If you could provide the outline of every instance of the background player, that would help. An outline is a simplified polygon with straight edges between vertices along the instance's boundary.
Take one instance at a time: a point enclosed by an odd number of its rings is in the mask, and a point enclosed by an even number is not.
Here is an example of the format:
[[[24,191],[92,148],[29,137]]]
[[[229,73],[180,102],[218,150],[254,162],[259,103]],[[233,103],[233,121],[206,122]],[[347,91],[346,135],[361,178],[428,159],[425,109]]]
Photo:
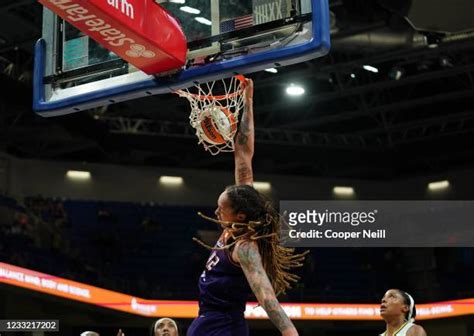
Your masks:
[[[416,316],[416,309],[414,299],[407,293],[398,289],[390,289],[384,295],[381,302],[380,314],[386,323],[386,331],[380,335],[383,336],[427,336],[425,330],[420,326],[413,323]]]
[[[177,336],[179,335],[177,323],[172,319],[168,318],[165,317],[158,320],[153,324],[152,332],[151,335],[154,336]]]

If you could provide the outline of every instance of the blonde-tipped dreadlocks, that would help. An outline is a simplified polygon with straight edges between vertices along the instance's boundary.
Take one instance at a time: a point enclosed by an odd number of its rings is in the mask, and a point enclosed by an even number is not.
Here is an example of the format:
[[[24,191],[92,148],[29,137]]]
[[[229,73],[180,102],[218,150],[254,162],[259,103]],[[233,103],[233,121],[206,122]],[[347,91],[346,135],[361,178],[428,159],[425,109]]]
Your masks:
[[[309,251],[299,254],[294,254],[294,249],[281,246],[279,239],[280,220],[282,219],[270,202],[266,201],[253,187],[246,185],[237,185],[226,188],[226,191],[235,213],[242,212],[246,215],[248,222],[246,223],[225,222],[205,216],[199,212],[200,216],[208,220],[219,224],[226,229],[231,238],[231,242],[220,248],[212,247],[195,238],[193,239],[203,246],[209,249],[228,249],[235,245],[238,241],[247,240],[256,241],[260,252],[264,268],[277,295],[283,294],[292,287],[292,283],[296,283],[300,277],[289,272],[292,268],[301,267],[305,256]]]

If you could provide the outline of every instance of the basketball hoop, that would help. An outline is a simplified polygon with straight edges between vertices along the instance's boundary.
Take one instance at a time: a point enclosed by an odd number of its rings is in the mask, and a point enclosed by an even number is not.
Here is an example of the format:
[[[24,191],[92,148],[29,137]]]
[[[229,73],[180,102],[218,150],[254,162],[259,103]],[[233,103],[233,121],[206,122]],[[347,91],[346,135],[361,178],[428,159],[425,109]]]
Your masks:
[[[245,101],[244,92],[246,84],[246,78],[240,74],[229,79],[225,79],[202,84],[198,84],[193,87],[187,89],[174,91],[180,96],[187,98],[191,105],[190,124],[196,131],[196,135],[199,140],[198,144],[202,144],[206,150],[213,155],[217,155],[221,152],[230,152],[234,151],[234,137],[237,131],[237,125],[240,113],[245,106]]]

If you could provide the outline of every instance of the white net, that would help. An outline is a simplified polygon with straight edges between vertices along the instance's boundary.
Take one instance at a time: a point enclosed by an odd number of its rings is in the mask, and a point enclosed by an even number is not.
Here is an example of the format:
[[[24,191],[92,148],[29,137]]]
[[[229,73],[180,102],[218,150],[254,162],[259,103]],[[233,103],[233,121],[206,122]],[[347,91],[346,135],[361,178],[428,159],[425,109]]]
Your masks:
[[[196,130],[196,135],[199,139],[198,143],[203,145],[203,147],[213,155],[217,155],[221,152],[230,152],[234,151],[234,137],[237,131],[237,125],[239,118],[241,112],[245,106],[244,90],[245,86],[245,78],[239,75],[234,77],[202,84],[198,84],[191,88],[175,91],[179,96],[187,98],[191,105],[190,122],[191,126]]]

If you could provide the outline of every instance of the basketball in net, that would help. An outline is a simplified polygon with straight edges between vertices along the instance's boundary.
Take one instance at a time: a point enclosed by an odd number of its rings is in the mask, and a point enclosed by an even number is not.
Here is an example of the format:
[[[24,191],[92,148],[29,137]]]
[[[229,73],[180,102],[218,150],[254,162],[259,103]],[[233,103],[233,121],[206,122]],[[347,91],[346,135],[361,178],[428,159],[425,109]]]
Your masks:
[[[245,107],[245,101],[244,92],[246,84],[246,80],[244,76],[239,75],[228,79],[220,80],[202,84],[198,84],[191,88],[175,91],[179,96],[187,98],[191,105],[190,124],[195,129],[199,144],[202,144],[206,150],[215,155],[221,152],[230,152],[234,150],[234,137],[237,131],[237,124],[239,116]]]
[[[200,132],[203,140],[210,144],[217,145],[224,144],[229,139],[233,138],[237,130],[237,123],[235,117],[228,109],[216,106],[208,109],[208,110],[203,112],[202,120],[199,124],[198,132]]]

